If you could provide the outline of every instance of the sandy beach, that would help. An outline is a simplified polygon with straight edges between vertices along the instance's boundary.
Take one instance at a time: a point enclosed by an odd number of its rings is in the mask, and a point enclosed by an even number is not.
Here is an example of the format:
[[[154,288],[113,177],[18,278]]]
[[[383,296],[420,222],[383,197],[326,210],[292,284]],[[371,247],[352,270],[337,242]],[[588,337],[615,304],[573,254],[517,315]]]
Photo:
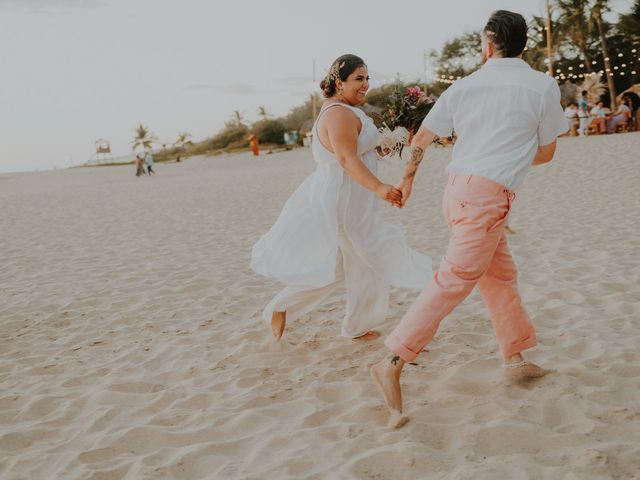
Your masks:
[[[432,344],[404,374],[405,411],[412,421],[396,432],[386,428],[386,410],[367,369],[384,354],[382,342],[418,293],[392,288],[389,318],[381,330],[384,337],[366,344],[339,337],[344,308],[342,289],[335,292],[321,308],[288,327],[279,345],[260,319],[261,310],[281,285],[255,275],[248,266],[252,244],[271,226],[286,199],[314,167],[308,148],[253,158],[247,154],[209,158],[192,158],[178,164],[156,164],[157,177],[135,178],[133,165],[0,175],[0,477],[5,480],[210,479],[640,479],[640,132],[607,136],[561,139],[554,162],[533,169],[517,196],[509,224],[518,232],[508,238],[520,271],[521,292],[541,342],[528,356],[532,360],[558,372],[523,387],[503,380],[500,356],[482,299],[475,291],[444,323]],[[413,246],[440,261],[449,238],[440,205],[451,148],[430,148],[408,205],[403,211],[384,206],[385,219],[404,228]],[[400,165],[383,165],[382,177],[392,182],[400,177]]]

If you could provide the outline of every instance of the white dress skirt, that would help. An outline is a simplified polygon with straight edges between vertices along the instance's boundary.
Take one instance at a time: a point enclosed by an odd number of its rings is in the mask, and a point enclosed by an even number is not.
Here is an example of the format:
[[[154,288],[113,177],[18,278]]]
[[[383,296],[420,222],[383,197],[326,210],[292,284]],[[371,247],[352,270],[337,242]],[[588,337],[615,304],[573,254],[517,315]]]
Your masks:
[[[298,188],[286,202],[278,219],[272,227],[253,247],[251,265],[256,273],[278,280],[286,287],[274,297],[263,312],[263,319],[270,322],[273,311],[286,311],[287,322],[293,321],[317,307],[342,280],[346,283],[347,298],[346,313],[342,326],[342,335],[351,338],[361,336],[384,321],[387,313],[389,285],[420,290],[432,279],[432,265],[431,258],[414,250],[410,247],[402,230],[397,226],[383,222],[380,211],[380,199],[372,192],[361,186],[347,174],[333,154],[323,146],[317,135],[317,120],[313,130],[312,155],[318,167]],[[333,106],[348,108],[361,119],[362,127],[358,139],[357,152],[364,164],[376,175],[378,158],[376,147],[378,143],[378,132],[371,118],[359,109],[343,104],[334,103],[322,110],[320,115]]]

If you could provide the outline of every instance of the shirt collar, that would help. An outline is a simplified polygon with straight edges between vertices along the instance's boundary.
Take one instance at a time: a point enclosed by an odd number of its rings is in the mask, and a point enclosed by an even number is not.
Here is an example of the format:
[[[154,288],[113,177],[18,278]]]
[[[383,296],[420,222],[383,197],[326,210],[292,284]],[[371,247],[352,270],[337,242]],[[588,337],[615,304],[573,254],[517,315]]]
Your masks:
[[[530,68],[528,64],[524,60],[520,58],[492,58],[487,60],[483,67],[505,67]]]

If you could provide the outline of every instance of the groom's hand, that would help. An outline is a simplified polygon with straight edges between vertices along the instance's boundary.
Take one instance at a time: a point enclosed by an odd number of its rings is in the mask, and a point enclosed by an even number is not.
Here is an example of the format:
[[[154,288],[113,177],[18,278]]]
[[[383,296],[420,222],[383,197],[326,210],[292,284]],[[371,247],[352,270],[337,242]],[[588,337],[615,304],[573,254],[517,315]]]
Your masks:
[[[401,203],[399,206],[400,208],[404,207],[407,201],[411,194],[413,181],[410,179],[404,179],[395,187],[401,192],[402,196]]]
[[[401,207],[402,205],[403,195],[401,190],[391,185],[387,184],[380,184],[376,190],[376,194],[382,199],[388,202],[393,206]]]

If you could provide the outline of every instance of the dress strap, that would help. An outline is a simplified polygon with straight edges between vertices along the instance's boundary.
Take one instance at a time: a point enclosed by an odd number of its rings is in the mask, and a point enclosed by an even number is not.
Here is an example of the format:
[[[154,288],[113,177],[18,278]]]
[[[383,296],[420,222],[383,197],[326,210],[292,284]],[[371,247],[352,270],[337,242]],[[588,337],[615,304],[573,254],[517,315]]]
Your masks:
[[[329,109],[335,106],[341,106],[353,111],[353,112],[360,121],[362,121],[362,120],[354,110],[358,110],[353,107],[349,105],[342,103],[334,102],[336,103],[332,103],[326,107],[323,107],[316,118],[315,122],[314,123],[314,127],[316,130],[321,116],[323,114]]]
[[[320,116],[326,112],[329,109],[335,106],[341,106],[351,109],[352,107],[342,103],[334,102],[336,103],[332,103],[326,107],[322,108],[318,115],[318,117],[316,119],[316,124],[320,118]]]

